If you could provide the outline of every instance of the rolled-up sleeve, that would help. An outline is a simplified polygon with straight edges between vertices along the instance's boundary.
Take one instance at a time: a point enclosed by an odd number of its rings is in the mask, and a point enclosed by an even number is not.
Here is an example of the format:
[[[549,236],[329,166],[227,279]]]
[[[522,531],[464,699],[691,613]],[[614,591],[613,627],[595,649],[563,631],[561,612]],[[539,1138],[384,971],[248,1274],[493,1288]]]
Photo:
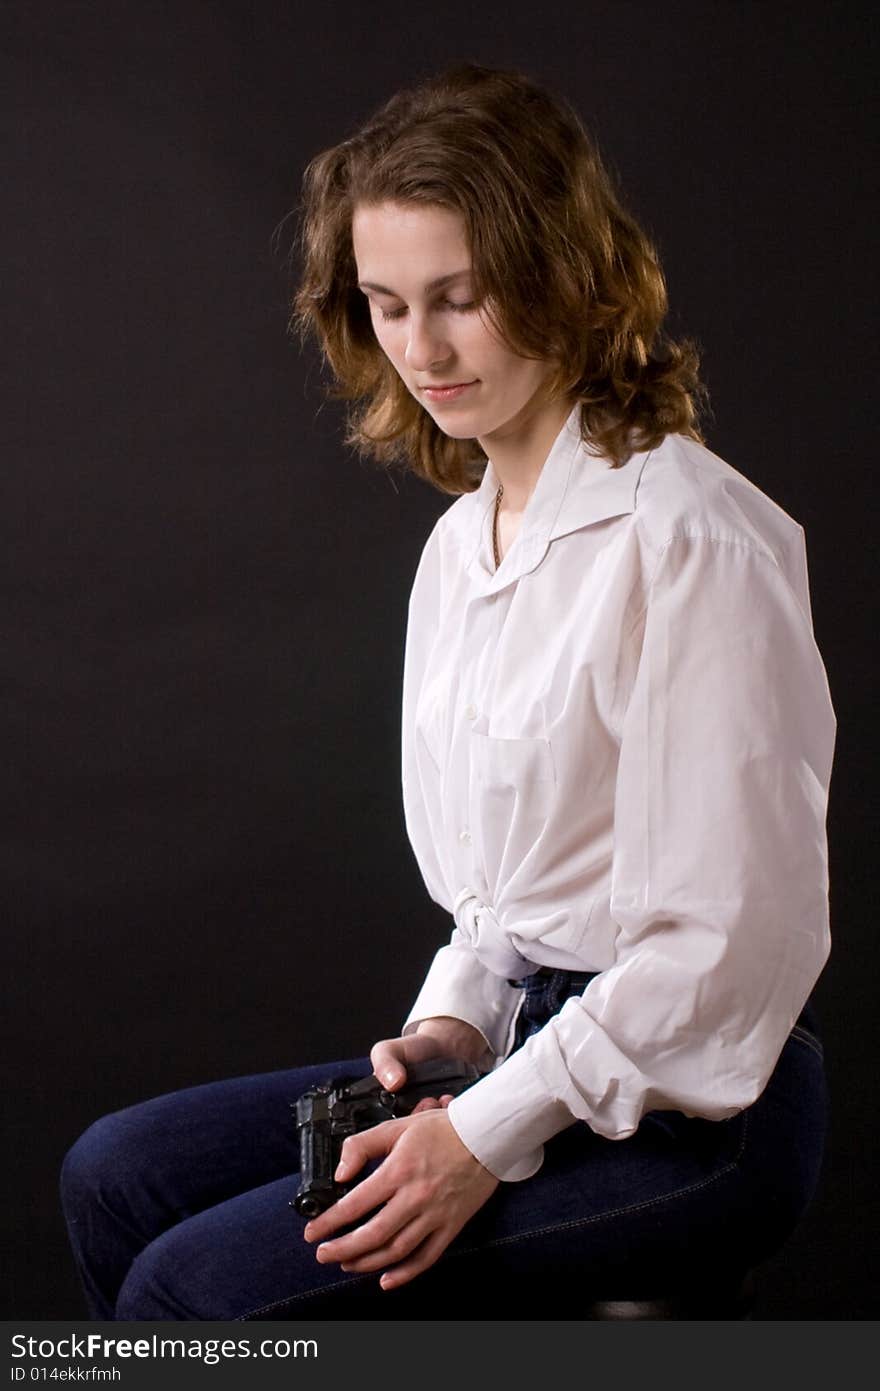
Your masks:
[[[755,1102],[769,1079],[783,1045],[827,958],[830,942],[826,818],[836,727],[825,670],[814,640],[808,602],[768,549],[705,535],[681,535],[660,548],[644,608],[632,684],[621,703],[620,743],[614,802],[611,912],[617,931],[613,963],[518,1050],[449,1106],[450,1120],[475,1156],[501,1178],[525,1177],[541,1164],[543,1141],[576,1119],[612,1140],[632,1135],[646,1109],[673,1109],[719,1121]]]

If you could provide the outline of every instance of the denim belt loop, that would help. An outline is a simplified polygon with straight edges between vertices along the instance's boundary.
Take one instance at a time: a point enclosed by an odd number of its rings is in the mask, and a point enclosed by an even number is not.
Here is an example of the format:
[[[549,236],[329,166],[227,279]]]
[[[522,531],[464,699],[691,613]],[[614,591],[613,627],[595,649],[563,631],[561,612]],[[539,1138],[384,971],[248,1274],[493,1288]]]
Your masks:
[[[510,985],[523,989],[524,995],[516,1021],[514,1049],[520,1047],[527,1037],[536,1032],[558,1013],[567,999],[582,993],[599,972],[576,972],[543,967],[521,979],[509,979]]]

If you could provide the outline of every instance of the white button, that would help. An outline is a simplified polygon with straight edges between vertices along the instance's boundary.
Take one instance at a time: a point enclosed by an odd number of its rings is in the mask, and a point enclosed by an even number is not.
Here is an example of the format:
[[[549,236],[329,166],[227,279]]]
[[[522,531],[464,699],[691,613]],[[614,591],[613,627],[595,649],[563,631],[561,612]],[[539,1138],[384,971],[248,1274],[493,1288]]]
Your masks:
[[[469,720],[475,719],[477,715],[477,711],[476,706],[472,704],[468,704],[464,710],[465,717]]]
[[[471,835],[468,829],[464,827],[459,834],[459,840],[462,844],[469,845],[471,842]]]

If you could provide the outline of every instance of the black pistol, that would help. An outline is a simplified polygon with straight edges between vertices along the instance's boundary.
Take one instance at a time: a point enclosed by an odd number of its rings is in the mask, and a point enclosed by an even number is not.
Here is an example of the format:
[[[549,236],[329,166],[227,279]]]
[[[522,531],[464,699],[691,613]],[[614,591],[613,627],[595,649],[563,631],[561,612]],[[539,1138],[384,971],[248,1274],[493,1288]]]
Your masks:
[[[307,1092],[292,1104],[299,1138],[300,1160],[300,1187],[289,1205],[307,1219],[314,1218],[333,1204],[353,1185],[338,1184],[333,1177],[339,1161],[342,1144],[347,1137],[386,1120],[408,1115],[422,1098],[444,1094],[458,1095],[483,1075],[474,1065],[459,1059],[439,1058],[406,1065],[407,1081],[399,1091],[393,1092],[384,1088],[374,1074],[359,1078],[344,1078],[325,1083]]]

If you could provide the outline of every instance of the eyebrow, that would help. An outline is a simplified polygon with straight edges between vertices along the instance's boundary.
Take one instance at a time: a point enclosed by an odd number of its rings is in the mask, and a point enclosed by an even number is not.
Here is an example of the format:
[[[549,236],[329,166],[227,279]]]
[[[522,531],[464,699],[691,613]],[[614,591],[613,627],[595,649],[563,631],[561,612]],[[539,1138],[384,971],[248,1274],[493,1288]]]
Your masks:
[[[470,267],[438,277],[428,283],[425,287],[426,291],[431,291],[470,274]],[[369,289],[376,292],[397,297],[397,292],[376,283],[364,281],[358,281],[358,288]]]

